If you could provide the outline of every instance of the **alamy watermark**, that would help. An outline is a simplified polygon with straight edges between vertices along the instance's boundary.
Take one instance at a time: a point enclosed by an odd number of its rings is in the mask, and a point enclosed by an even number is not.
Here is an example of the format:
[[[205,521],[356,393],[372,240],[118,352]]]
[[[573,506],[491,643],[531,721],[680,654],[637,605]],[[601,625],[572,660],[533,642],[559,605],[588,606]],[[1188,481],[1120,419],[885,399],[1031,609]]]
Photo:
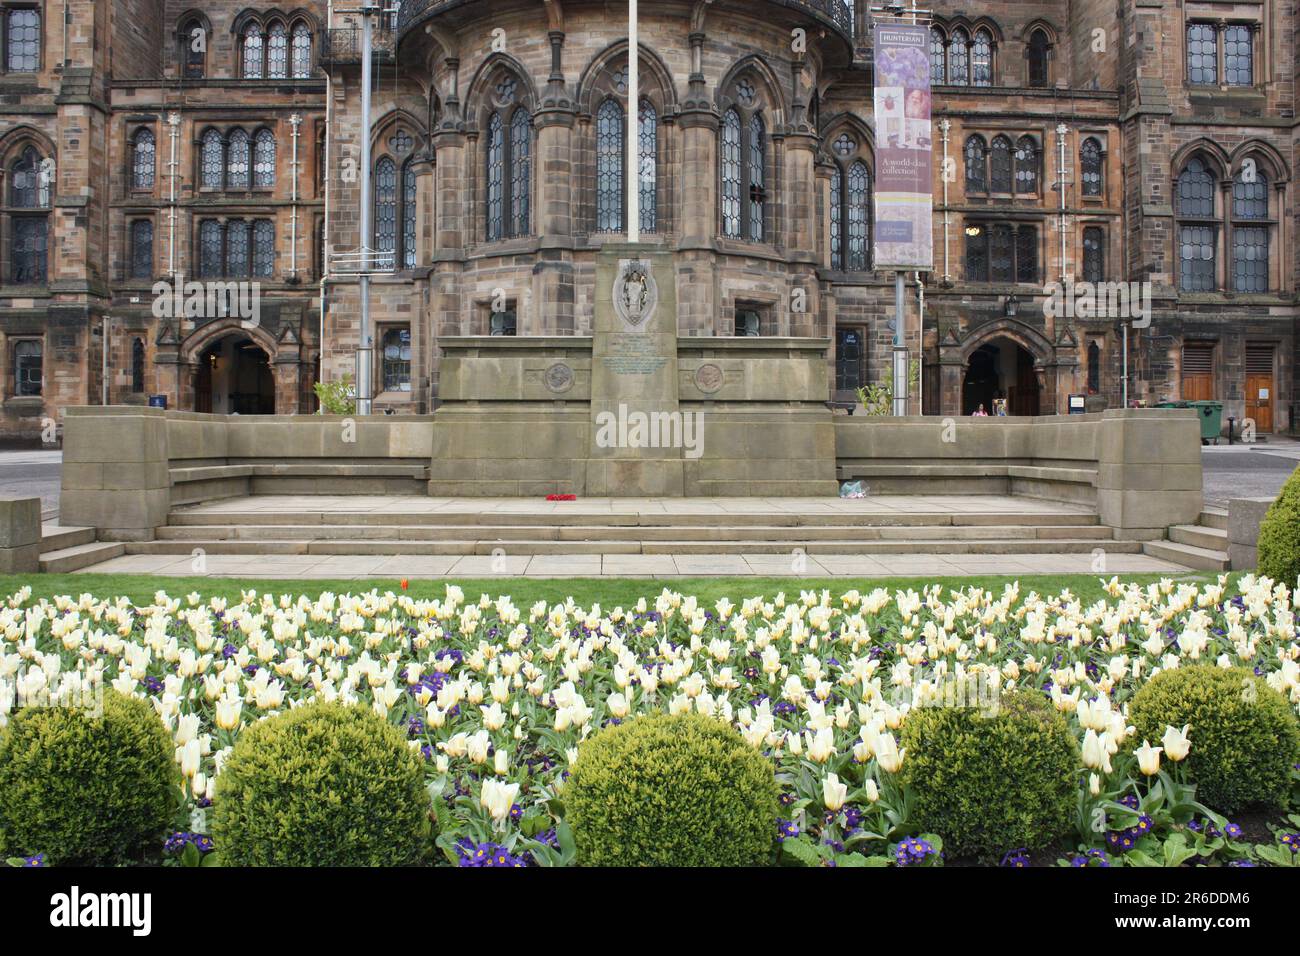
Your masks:
[[[45,671],[37,667],[18,669],[12,676],[0,677],[0,717],[6,716],[11,712],[28,708],[67,708],[81,711],[86,717],[97,718],[103,715],[104,691],[102,678],[92,674],[89,678],[74,673],[55,687],[51,685]]]
[[[256,281],[184,281],[183,275],[178,274],[174,281],[160,280],[151,289],[154,298],[152,313],[155,318],[182,318],[205,319],[232,317],[240,318],[242,328],[251,329],[260,326],[261,300],[261,283]]]
[[[1059,283],[1049,283],[1044,288],[1044,311],[1048,317],[1077,319],[1129,319],[1133,328],[1148,328],[1151,323],[1152,284],[1148,282],[1101,282],[1097,283],[1069,281],[1063,285]]]
[[[661,411],[652,412],[630,411],[626,404],[620,403],[615,411],[602,411],[594,418],[597,426],[596,445],[601,448],[636,449],[647,448],[682,448],[686,458],[696,460],[703,454],[703,412]]]

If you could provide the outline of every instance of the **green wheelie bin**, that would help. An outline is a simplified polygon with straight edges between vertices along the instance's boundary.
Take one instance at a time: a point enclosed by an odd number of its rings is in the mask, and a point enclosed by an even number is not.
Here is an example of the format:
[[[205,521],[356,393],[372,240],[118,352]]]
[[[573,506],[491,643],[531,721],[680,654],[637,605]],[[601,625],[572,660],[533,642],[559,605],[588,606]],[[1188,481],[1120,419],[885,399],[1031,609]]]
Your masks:
[[[1186,405],[1197,410],[1200,419],[1201,429],[1201,438],[1203,443],[1212,441],[1216,446],[1221,435],[1223,402],[1214,400],[1190,401]]]

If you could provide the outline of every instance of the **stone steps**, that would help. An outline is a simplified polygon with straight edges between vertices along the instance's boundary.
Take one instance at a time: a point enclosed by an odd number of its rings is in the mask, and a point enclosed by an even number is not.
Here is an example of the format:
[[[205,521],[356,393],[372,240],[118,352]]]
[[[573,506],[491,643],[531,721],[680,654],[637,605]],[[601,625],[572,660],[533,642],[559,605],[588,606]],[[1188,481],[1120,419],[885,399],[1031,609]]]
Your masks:
[[[1212,507],[1206,507],[1201,513],[1198,519],[1198,524],[1204,527],[1215,529],[1226,532],[1228,521],[1228,510]]]
[[[1179,525],[1169,528],[1169,539],[1173,542],[1193,546],[1201,549],[1226,553],[1228,547],[1226,530],[1198,525]]]
[[[271,540],[207,539],[163,539],[125,544],[126,554],[187,555],[197,550],[212,555],[490,555],[499,550],[514,556],[596,554],[789,554],[799,550],[809,554],[1041,554],[1090,553],[1099,549],[1116,554],[1142,553],[1143,542],[1069,538],[897,539],[806,540],[791,536],[782,539],[729,541],[713,539],[675,540],[566,540],[550,539],[498,541],[485,540],[337,539],[312,538]]]
[[[159,528],[158,539],[170,541],[239,541],[330,540],[472,541],[506,543],[517,541],[625,541],[631,538],[644,542],[677,541],[760,541],[793,539],[819,541],[905,540],[909,541],[998,540],[1111,540],[1111,529],[1100,525],[922,526],[803,526],[798,528],[774,526],[662,526],[638,527],[595,525],[520,526],[410,525],[367,524],[347,525],[280,525],[184,525]]]
[[[1143,543],[1143,551],[1146,555],[1186,566],[1197,570],[1218,571],[1230,570],[1230,562],[1226,552],[1204,548],[1176,541],[1148,541]]]
[[[73,546],[41,553],[39,560],[39,570],[44,573],[68,573],[119,557],[126,553],[126,544],[109,542],[78,544]]]
[[[65,527],[50,523],[42,524],[41,537],[41,544],[42,552],[49,552],[74,547],[79,545],[93,543],[96,537],[96,529],[87,527]]]

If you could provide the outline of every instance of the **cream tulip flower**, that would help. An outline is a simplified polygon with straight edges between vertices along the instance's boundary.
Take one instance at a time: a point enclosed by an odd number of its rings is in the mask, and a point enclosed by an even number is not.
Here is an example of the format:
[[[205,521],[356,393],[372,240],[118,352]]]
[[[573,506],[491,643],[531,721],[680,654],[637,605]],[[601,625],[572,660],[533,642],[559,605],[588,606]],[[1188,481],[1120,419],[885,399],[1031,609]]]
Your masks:
[[[1160,764],[1160,755],[1164,749],[1159,747],[1151,747],[1148,741],[1144,740],[1142,746],[1133,751],[1139,762],[1139,768],[1145,776],[1154,776],[1159,772]]]
[[[482,784],[480,800],[481,805],[488,810],[494,821],[498,824],[503,823],[508,816],[520,788],[519,784],[503,784],[493,779],[487,779]]]
[[[841,782],[836,773],[830,773],[823,781],[823,802],[828,811],[837,812],[842,808],[847,798],[847,785]]]
[[[892,733],[883,733],[878,735],[875,744],[876,759],[881,768],[892,774],[897,773],[901,768],[906,752],[905,748],[900,750],[897,745]]]
[[[868,801],[874,804],[878,801],[880,797],[878,785],[874,779],[868,778],[864,785],[864,790]]]
[[[1168,725],[1162,738],[1165,752],[1171,761],[1180,762],[1188,756],[1191,746],[1189,736],[1190,725],[1184,725],[1181,730]]]

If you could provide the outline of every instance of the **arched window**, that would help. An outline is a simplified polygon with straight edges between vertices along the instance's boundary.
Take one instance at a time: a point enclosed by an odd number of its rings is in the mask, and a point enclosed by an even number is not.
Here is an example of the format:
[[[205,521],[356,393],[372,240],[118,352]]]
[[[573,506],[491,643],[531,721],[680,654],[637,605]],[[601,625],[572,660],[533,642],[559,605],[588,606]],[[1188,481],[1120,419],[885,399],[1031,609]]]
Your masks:
[[[264,42],[260,25],[251,22],[245,29],[242,40],[242,77],[250,79],[260,79],[264,77]]]
[[[152,220],[143,219],[132,221],[130,229],[130,278],[139,280],[150,279],[154,273],[154,225]]]
[[[132,393],[141,394],[145,391],[145,348],[143,340],[137,337],[133,340],[131,365],[132,373]]]
[[[1090,226],[1083,229],[1083,278],[1085,282],[1096,283],[1104,281],[1105,267],[1105,252],[1104,233],[1102,227]]]
[[[268,32],[267,47],[267,78],[279,79],[288,77],[288,38],[286,29],[283,23],[277,21],[272,24]]]
[[[1101,149],[1098,140],[1093,137],[1086,137],[1080,145],[1080,164],[1082,187],[1083,196],[1101,196],[1103,192],[1102,165]]]
[[[40,67],[40,50],[41,38],[40,15],[39,10],[29,7],[5,9],[5,71],[13,73],[18,72],[37,72]]]
[[[206,69],[206,54],[208,38],[206,30],[201,20],[191,19],[184,24],[179,32],[180,52],[183,74],[187,78],[204,78]]]
[[[275,237],[274,224],[268,219],[254,221],[252,231],[252,276],[259,278],[271,277],[274,271],[275,251]]]
[[[311,74],[311,62],[312,54],[310,29],[306,23],[300,21],[294,25],[292,32],[292,77],[297,78],[309,78]]]
[[[732,238],[739,238],[741,234],[742,211],[740,195],[741,189],[741,125],[739,111],[731,109],[724,114],[721,135],[722,140],[721,161],[723,235]]]
[[[1010,140],[1006,136],[998,135],[992,140],[990,152],[990,192],[1012,194],[1013,186],[1013,176]]]
[[[1023,135],[1017,142],[1015,154],[1015,194],[1032,194],[1038,193],[1040,154],[1035,138]]]
[[[766,201],[765,168],[765,150],[766,144],[765,125],[761,114],[756,113],[751,118],[749,128],[749,200],[749,237],[751,241],[760,242],[764,239],[764,224]]]
[[[981,28],[975,31],[971,54],[971,85],[986,87],[992,85],[993,73],[993,47],[991,33],[985,28]]]
[[[1178,178],[1176,186],[1176,213],[1179,219],[1179,289],[1188,292],[1213,291],[1217,285],[1216,273],[1218,228],[1214,218],[1216,178],[1201,156],[1194,156],[1187,163]]]
[[[276,179],[276,142],[274,133],[268,128],[261,128],[254,137],[253,188],[270,189],[274,188]]]
[[[971,195],[982,195],[988,193],[987,167],[987,148],[984,138],[976,134],[968,137],[965,144],[966,180],[966,194]]]
[[[518,82],[513,76],[507,76],[496,86],[496,102],[502,105],[488,117],[486,144],[487,186],[487,239],[491,241],[527,235],[530,228],[531,148],[532,124],[528,109],[524,104],[511,105],[517,96]]]
[[[1049,51],[1050,45],[1047,33],[1041,29],[1036,29],[1030,36],[1027,47],[1026,57],[1028,64],[1028,73],[1029,87],[1046,87],[1049,82]]]
[[[407,160],[402,169],[402,197],[400,217],[401,223],[402,256],[400,262],[402,268],[410,269],[417,266],[417,182],[413,167],[414,158]]]
[[[43,375],[43,345],[39,339],[23,339],[15,343],[13,351],[14,385],[14,394],[21,397],[28,396],[38,396],[42,395]]]
[[[658,123],[658,114],[653,104],[645,99],[641,99],[638,121],[639,140],[638,147],[638,178],[640,221],[640,231],[648,233],[656,233],[658,224],[657,207]]]
[[[932,27],[930,33],[931,42],[930,46],[931,78],[932,85],[943,85],[946,81],[946,54],[947,40],[942,30],[937,27]]]
[[[51,201],[52,171],[34,146],[29,145],[21,149],[8,168],[8,206],[16,212],[7,215],[9,237],[9,283],[16,285],[44,285],[48,280],[48,211]]]
[[[155,183],[155,139],[152,130],[142,126],[134,135],[132,142],[132,162],[131,185],[134,190],[152,190]]]
[[[623,163],[625,127],[623,108],[613,97],[606,99],[599,108],[596,119],[597,232],[618,232],[623,229],[624,211],[623,203],[625,180]]]
[[[221,189],[224,181],[225,157],[224,143],[220,132],[214,129],[209,129],[204,133],[201,143],[200,176],[200,188]]]
[[[250,144],[248,135],[244,130],[237,128],[228,133],[227,144],[227,160],[226,189],[248,189],[250,184]]]
[[[388,329],[384,332],[381,344],[382,352],[382,390],[386,392],[409,392],[411,388],[411,357],[410,328],[406,326]]]
[[[1256,165],[1249,174],[1240,169],[1234,178],[1232,188],[1232,237],[1233,291],[1246,293],[1263,293],[1269,291],[1269,251],[1270,247],[1269,180]]]
[[[872,200],[870,171],[865,160],[856,157],[860,148],[856,139],[847,133],[842,133],[831,147],[837,163],[832,178],[831,241],[832,267],[838,270],[864,271],[870,268],[870,236]]]
[[[1087,390],[1089,394],[1099,394],[1101,387],[1100,383],[1101,371],[1101,349],[1096,341],[1089,343],[1087,354]]]
[[[969,85],[969,73],[970,41],[969,34],[961,27],[952,32],[951,44],[949,48],[948,69],[948,82],[952,85]]]
[[[374,171],[374,250],[380,254],[380,269],[389,267],[389,262],[396,252],[398,183],[396,162],[386,156],[377,160]]]

